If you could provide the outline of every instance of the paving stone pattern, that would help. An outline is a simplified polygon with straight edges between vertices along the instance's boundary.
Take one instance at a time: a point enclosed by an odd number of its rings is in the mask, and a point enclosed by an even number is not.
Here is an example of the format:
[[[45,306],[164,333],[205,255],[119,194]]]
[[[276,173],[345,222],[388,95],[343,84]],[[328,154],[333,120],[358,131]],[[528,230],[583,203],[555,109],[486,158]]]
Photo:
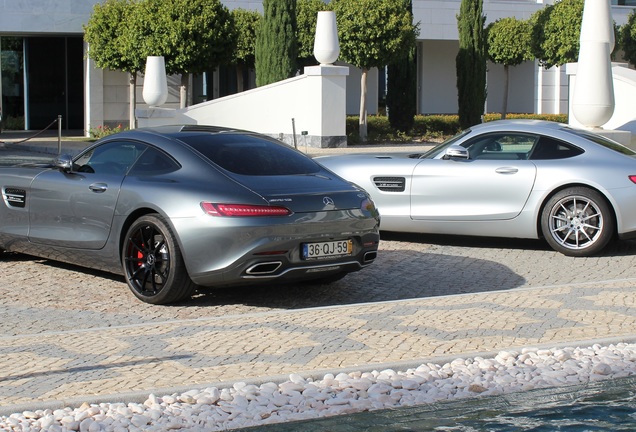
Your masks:
[[[636,264],[636,242],[618,242],[597,258],[569,258],[548,249],[544,242],[440,236],[384,234],[379,257],[374,265],[329,286],[302,284],[202,291],[190,300],[170,307],[142,304],[129,293],[122,277],[17,254],[4,254],[0,260],[0,396],[2,412],[26,404],[101,398],[135,392],[148,393],[182,387],[282,376],[295,372],[308,375],[343,369],[370,369],[452,356],[466,356],[524,346],[543,346],[613,338],[631,340],[636,337],[636,278],[632,272]]]

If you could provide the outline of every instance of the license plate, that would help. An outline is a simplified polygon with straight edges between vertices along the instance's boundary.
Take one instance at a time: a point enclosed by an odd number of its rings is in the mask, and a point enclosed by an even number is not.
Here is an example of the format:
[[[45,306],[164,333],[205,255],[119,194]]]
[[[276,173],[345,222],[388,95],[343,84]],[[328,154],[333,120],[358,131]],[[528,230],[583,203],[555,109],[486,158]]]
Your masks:
[[[303,259],[322,259],[334,257],[347,256],[352,254],[352,240],[341,240],[339,241],[322,242],[312,243],[307,243],[303,244],[303,253],[302,255]]]

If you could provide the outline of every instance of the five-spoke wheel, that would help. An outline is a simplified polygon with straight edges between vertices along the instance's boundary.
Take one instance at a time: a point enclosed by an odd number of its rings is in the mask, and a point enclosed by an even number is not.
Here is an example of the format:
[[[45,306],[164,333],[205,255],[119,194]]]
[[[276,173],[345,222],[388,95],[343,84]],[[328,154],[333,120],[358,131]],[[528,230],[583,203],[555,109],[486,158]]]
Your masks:
[[[178,246],[170,228],[163,218],[158,215],[152,214],[140,217],[130,227],[124,240],[122,253],[124,273],[128,284],[135,296],[145,302],[155,304],[164,304],[174,302],[189,297],[194,290],[195,286],[188,275]]]
[[[541,226],[544,237],[553,249],[569,256],[588,256],[596,253],[606,246],[613,236],[615,223],[610,209],[604,197],[596,191],[583,187],[573,187],[558,192],[548,200],[543,210],[541,218]]]

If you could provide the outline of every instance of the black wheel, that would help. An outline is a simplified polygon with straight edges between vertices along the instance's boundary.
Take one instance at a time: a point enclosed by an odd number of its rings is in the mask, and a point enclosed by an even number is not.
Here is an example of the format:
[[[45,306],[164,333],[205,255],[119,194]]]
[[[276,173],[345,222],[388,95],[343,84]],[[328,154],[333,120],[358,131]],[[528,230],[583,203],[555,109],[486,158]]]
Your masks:
[[[122,252],[124,273],[129,287],[135,296],[146,303],[157,304],[165,304],[178,301],[192,295],[196,285],[192,282],[187,273],[181,253],[170,228],[161,216],[153,214],[141,217],[131,225],[124,240]]]
[[[589,256],[597,253],[604,248],[613,237],[615,225],[610,208],[602,195],[596,191],[583,187],[573,187],[559,192],[549,199],[544,208],[541,217],[541,226],[543,235],[551,247],[557,251],[569,256]]]

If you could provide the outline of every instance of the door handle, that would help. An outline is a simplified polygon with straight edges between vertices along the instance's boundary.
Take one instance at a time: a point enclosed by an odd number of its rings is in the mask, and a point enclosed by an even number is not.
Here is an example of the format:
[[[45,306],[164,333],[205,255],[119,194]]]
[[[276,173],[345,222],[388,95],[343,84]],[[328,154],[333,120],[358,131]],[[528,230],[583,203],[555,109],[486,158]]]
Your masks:
[[[90,190],[97,193],[101,193],[105,192],[108,188],[107,184],[103,183],[93,183],[95,184],[91,184],[89,187]]]
[[[518,172],[518,168],[512,167],[502,167],[496,169],[496,172],[500,174],[514,174]]]

